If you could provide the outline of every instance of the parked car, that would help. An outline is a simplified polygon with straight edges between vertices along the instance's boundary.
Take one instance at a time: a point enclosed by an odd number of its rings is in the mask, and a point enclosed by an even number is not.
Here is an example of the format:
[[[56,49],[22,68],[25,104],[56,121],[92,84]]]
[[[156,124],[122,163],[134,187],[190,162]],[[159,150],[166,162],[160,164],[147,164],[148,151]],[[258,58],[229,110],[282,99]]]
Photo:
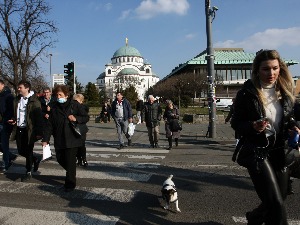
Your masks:
[[[216,101],[216,107],[221,108],[228,108],[231,104],[232,106],[233,101],[232,103],[232,98],[217,98]]]

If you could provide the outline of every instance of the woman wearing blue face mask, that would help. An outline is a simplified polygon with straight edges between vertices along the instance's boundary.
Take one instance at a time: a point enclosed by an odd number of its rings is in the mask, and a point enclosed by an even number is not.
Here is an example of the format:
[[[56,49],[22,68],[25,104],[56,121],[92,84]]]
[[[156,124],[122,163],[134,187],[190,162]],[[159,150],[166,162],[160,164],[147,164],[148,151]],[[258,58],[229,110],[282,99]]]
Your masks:
[[[59,85],[54,88],[54,91],[53,91],[57,98],[57,101],[52,108],[48,121],[47,127],[44,132],[43,142],[42,140],[43,147],[49,143],[52,134],[54,139],[54,144],[56,155],[57,160],[60,165],[66,170],[66,176],[64,188],[67,193],[74,190],[76,186],[76,155],[79,149],[82,145],[82,140],[80,136],[76,135],[72,128],[70,123],[83,124],[88,123],[89,117],[87,113],[79,103],[71,98],[70,97],[69,88],[64,85]]]

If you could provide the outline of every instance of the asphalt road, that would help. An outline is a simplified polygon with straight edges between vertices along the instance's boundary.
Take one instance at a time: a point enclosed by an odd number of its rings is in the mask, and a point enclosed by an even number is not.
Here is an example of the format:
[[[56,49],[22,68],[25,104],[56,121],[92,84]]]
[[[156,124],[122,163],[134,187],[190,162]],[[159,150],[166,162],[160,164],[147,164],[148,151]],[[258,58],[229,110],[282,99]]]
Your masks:
[[[206,138],[207,124],[184,124],[181,138],[178,147],[174,147],[171,151],[166,150],[168,144],[163,132],[163,125],[161,129],[160,149],[150,149],[145,125],[137,125],[133,139],[133,146],[121,150],[117,150],[118,144],[116,130],[113,123],[103,124],[97,124],[90,122],[86,145],[89,164],[88,168],[78,167],[77,174],[77,189],[70,193],[66,193],[61,190],[64,180],[65,172],[54,159],[40,164],[40,169],[28,183],[19,182],[24,170],[25,159],[19,156],[7,173],[0,176],[0,224],[49,224],[53,225],[70,224],[89,224],[118,225],[132,224],[136,225],[151,224],[168,224],[189,225],[193,224],[208,225],[225,225],[246,224],[245,212],[254,208],[259,202],[246,170],[231,161],[231,156],[234,149],[234,133],[228,124],[217,124],[217,139]],[[171,174],[175,175],[173,179],[178,192],[179,206],[182,212],[177,214],[173,204],[170,210],[163,210],[164,205],[160,192],[163,182]],[[300,224],[299,205],[300,182],[295,179],[293,185],[296,193],[288,197],[286,203],[289,220],[289,224]],[[35,153],[43,153],[38,143],[35,149]],[[16,151],[15,144],[11,143],[12,151]]]

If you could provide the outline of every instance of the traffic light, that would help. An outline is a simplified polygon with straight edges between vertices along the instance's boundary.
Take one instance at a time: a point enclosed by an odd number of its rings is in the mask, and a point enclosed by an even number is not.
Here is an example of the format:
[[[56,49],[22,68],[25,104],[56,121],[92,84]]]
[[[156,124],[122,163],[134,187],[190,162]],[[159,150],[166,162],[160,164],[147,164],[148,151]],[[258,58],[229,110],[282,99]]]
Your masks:
[[[64,71],[65,74],[67,74],[66,77],[66,79],[71,80],[73,78],[74,74],[74,62],[71,62],[66,65],[64,65],[64,68],[66,68]]]

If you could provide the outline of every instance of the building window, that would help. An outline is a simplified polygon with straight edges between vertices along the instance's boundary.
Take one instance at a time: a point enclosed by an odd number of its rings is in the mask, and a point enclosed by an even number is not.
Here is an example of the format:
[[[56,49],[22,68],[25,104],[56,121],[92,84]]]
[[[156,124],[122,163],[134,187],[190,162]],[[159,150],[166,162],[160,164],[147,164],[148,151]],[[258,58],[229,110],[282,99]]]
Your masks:
[[[111,70],[109,68],[108,73],[109,74],[111,74]]]
[[[150,70],[148,69],[146,69],[146,73],[150,73]]]

